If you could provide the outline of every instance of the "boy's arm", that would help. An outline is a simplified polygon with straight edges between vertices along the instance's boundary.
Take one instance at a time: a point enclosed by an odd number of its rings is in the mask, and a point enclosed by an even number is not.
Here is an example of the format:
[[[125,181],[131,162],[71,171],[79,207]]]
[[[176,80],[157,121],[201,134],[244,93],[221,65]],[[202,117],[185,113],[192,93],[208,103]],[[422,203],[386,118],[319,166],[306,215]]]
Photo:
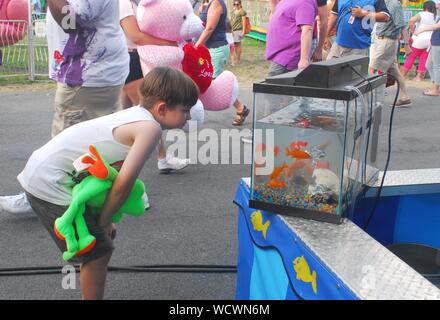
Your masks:
[[[133,136],[134,141],[132,146],[117,177],[113,183],[113,185],[108,195],[104,206],[99,218],[99,224],[101,227],[108,228],[111,224],[112,217],[119,209],[127,199],[138,176],[144,164],[149,156],[154,150],[161,136],[161,130],[156,124],[143,121],[133,124],[134,131]]]

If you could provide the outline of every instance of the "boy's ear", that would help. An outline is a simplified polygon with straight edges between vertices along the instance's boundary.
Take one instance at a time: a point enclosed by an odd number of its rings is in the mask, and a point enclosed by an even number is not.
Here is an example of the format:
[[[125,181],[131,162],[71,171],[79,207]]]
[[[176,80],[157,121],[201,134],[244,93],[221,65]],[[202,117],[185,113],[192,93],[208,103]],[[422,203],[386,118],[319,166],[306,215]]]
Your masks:
[[[168,108],[166,104],[164,102],[160,102],[156,105],[156,109],[159,115],[164,116],[165,116],[166,113]]]

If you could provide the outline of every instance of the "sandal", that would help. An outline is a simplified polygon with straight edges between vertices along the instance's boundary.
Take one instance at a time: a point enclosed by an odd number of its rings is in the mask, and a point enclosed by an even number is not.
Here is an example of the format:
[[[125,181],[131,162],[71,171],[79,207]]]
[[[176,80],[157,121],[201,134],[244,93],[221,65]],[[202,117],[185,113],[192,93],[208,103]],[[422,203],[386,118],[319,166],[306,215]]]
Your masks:
[[[244,104],[243,110],[240,112],[235,113],[237,114],[238,118],[234,119],[232,123],[235,126],[239,126],[243,124],[250,112],[250,108],[249,110]]]
[[[428,96],[430,96],[435,97],[440,95],[440,94],[433,94],[431,89],[428,89],[424,91],[423,94],[423,95]]]
[[[396,103],[395,107],[407,107],[411,106],[412,102],[411,99],[405,99],[407,100],[399,99]]]

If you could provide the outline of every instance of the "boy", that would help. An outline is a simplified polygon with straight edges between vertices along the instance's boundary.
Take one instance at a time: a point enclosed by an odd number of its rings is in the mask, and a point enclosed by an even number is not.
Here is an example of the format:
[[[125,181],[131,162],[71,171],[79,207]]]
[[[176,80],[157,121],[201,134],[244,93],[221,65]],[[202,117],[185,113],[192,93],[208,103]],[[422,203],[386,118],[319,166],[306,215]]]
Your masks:
[[[141,106],[134,107],[106,116],[77,124],[65,130],[32,154],[18,180],[25,191],[32,208],[52,237],[61,251],[65,251],[65,243],[57,238],[53,230],[54,221],[65,212],[71,201],[73,162],[87,151],[90,144],[95,145],[104,159],[111,163],[123,160],[123,165],[109,192],[101,214],[96,218],[86,210],[84,216],[91,234],[96,237],[96,244],[93,250],[68,262],[81,263],[80,284],[84,299],[103,299],[107,266],[114,248],[112,241],[116,233],[115,227],[110,220],[127,198],[144,164],[157,145],[163,129],[182,128],[190,118],[190,108],[198,101],[198,89],[190,78],[178,70],[164,67],[154,69],[145,78],[140,88]]]

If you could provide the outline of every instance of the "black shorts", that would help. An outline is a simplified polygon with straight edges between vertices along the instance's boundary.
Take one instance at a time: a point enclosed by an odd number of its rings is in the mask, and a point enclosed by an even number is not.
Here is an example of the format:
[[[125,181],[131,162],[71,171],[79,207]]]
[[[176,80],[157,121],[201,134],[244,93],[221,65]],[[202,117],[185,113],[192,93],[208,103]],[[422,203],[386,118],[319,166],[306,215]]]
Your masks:
[[[81,264],[96,260],[104,256],[111,255],[114,250],[113,241],[98,224],[97,217],[92,214],[87,210],[85,211],[84,216],[88,228],[91,235],[95,236],[96,240],[96,244],[90,252],[75,257],[68,261],[68,263]],[[66,251],[66,243],[58,238],[55,234],[53,227],[56,219],[62,216],[68,207],[60,206],[47,202],[38,198],[27,192],[26,193],[27,198],[33,210],[58,247],[61,252]]]
[[[137,50],[133,50],[135,51],[129,52],[130,60],[130,71],[125,83],[126,84],[143,78],[143,75],[140,60]]]

